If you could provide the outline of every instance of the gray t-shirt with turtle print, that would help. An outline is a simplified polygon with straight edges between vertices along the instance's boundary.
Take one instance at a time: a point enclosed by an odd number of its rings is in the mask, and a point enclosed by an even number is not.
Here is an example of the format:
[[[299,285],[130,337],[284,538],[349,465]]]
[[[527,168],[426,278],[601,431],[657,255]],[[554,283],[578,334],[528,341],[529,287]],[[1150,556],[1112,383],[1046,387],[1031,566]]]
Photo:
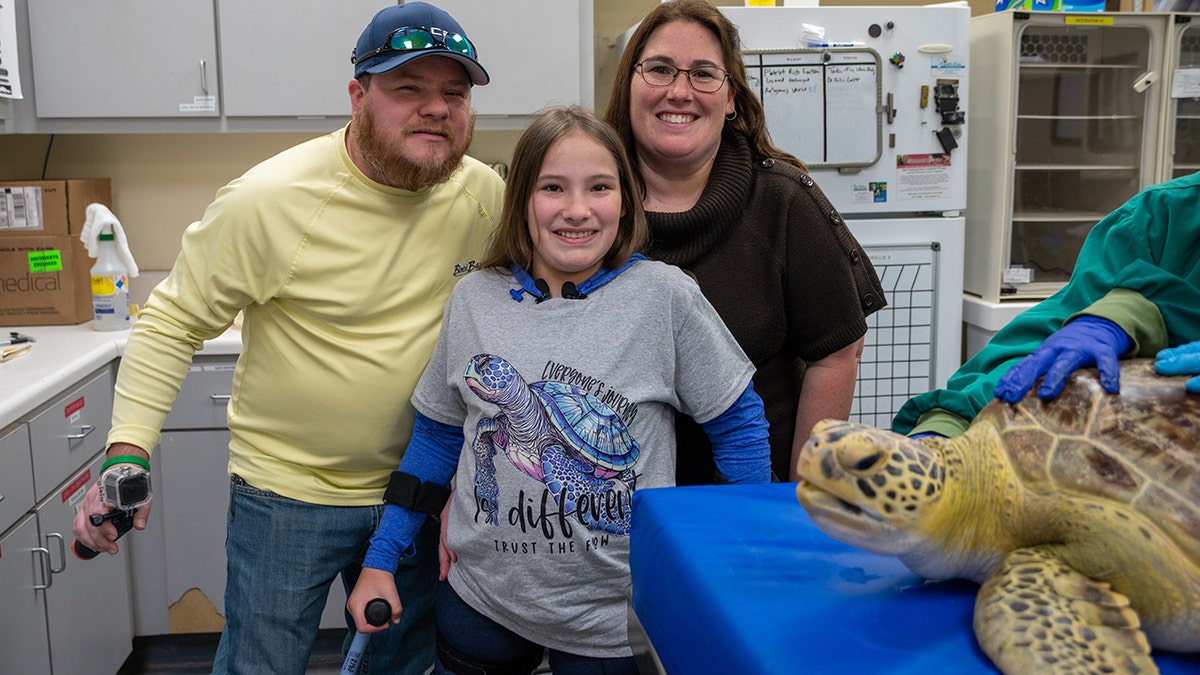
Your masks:
[[[435,421],[464,428],[465,441],[455,478],[456,489],[448,521],[449,545],[459,556],[448,577],[453,589],[474,609],[535,643],[579,655],[610,658],[628,656],[629,537],[631,497],[635,490],[673,485],[675,473],[674,410],[704,423],[720,415],[738,399],[750,382],[754,368],[693,280],[673,265],[640,260],[583,299],[556,298],[536,303],[506,271],[488,269],[471,273],[459,282],[448,301],[439,341],[412,400],[417,410]]]

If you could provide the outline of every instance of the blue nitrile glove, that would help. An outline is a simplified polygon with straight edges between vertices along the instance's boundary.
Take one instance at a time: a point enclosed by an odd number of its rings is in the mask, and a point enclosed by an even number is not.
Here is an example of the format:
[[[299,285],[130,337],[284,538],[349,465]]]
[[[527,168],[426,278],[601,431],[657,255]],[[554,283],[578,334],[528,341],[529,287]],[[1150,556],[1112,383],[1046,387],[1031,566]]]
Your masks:
[[[1037,379],[1045,374],[1045,378],[1037,393],[1040,399],[1050,400],[1058,396],[1064,387],[1067,379],[1075,370],[1094,365],[1098,368],[1101,386],[1109,393],[1119,393],[1119,356],[1130,348],[1130,338],[1118,325],[1107,319],[1085,315],[1073,320],[1051,335],[1031,354],[1015,365],[997,383],[994,395],[1008,403],[1016,403],[1028,393]]]
[[[907,437],[911,439],[918,440],[929,438],[945,438],[947,437],[939,433],[929,431],[931,432],[924,432],[913,434]]]
[[[1157,352],[1155,368],[1156,372],[1162,375],[1197,375],[1186,382],[1186,390],[1192,393],[1200,394],[1200,341]]]

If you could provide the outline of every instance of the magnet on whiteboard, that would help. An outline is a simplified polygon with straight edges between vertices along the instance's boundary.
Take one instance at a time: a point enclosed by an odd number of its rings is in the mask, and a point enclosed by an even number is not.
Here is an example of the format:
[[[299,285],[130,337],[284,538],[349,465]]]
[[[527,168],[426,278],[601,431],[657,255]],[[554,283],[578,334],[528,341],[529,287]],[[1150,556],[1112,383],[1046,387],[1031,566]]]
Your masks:
[[[939,43],[932,43],[928,44],[925,44],[918,47],[918,53],[934,54],[938,54],[950,52],[954,49],[951,45]]]

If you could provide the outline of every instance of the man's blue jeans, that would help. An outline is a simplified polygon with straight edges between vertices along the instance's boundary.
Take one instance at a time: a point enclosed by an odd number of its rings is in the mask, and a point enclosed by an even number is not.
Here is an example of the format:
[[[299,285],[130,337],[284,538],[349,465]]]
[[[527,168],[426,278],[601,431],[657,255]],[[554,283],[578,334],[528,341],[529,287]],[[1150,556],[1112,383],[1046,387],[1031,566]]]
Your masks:
[[[383,506],[339,507],[316,505],[290,499],[253,487],[235,476],[232,480],[227,520],[227,582],[225,596],[226,622],[214,660],[213,673],[297,675],[304,674],[332,581],[340,572],[348,593],[358,578],[364,553],[382,514]],[[430,518],[418,536],[416,557],[402,559],[395,579],[403,607],[401,622],[372,637],[363,657],[362,672],[419,675],[432,667],[435,650],[433,609],[438,587],[438,523]],[[348,615],[349,632],[343,652],[355,633]]]

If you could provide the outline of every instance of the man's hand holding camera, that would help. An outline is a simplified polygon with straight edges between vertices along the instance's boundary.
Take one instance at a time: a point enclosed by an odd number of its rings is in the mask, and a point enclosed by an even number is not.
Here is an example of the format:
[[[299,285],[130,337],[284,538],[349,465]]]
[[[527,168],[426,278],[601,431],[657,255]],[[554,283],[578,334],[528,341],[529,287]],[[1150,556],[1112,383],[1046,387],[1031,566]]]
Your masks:
[[[146,527],[152,494],[151,490],[148,454],[135,446],[124,444],[115,444],[110,447],[98,481],[87,493],[74,519],[73,530],[77,541],[71,546],[77,557],[86,560],[93,558],[101,552],[115,554],[120,550],[115,541],[132,528],[142,530]]]

